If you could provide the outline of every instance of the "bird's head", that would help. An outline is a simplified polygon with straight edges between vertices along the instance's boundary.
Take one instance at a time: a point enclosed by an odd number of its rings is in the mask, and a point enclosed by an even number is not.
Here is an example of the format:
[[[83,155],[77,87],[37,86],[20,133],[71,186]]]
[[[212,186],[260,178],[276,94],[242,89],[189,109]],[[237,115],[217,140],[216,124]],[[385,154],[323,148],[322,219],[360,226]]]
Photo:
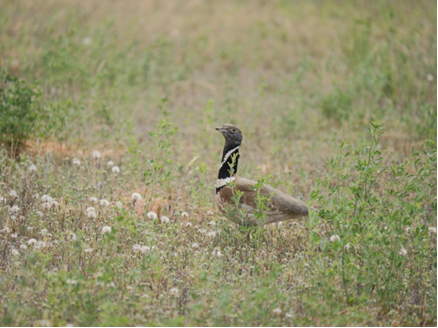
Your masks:
[[[231,124],[225,124],[220,127],[215,128],[215,130],[221,132],[225,139],[227,143],[238,146],[239,145],[240,145],[243,139],[242,133],[240,129],[236,126]]]

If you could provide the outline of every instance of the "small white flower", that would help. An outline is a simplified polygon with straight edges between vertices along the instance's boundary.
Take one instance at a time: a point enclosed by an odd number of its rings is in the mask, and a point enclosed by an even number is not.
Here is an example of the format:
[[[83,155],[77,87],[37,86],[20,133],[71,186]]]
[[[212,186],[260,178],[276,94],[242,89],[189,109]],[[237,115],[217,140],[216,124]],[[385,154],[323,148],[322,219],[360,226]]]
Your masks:
[[[9,209],[9,213],[15,213],[19,212],[19,207],[15,205],[13,206]]]
[[[20,255],[19,251],[13,248],[11,251],[12,256],[19,256]]]
[[[89,201],[96,204],[100,201],[95,197],[89,197]]]
[[[35,243],[34,248],[37,249],[41,249],[46,247],[47,245],[47,243],[43,241],[37,241],[39,242]]]
[[[112,169],[112,173],[116,174],[120,173],[120,168],[117,166],[113,166]]]
[[[29,171],[32,172],[36,171],[37,169],[37,167],[33,164],[31,164],[29,168]]]
[[[292,318],[293,317],[293,313],[291,313],[289,312],[284,315],[288,318]]]
[[[213,221],[210,221],[208,224],[212,226],[215,226],[217,224]]]
[[[91,44],[93,40],[92,39],[91,37],[85,37],[83,40],[83,44],[88,46],[89,45]]]
[[[21,244],[20,247],[21,250],[26,250],[27,248],[27,246],[25,244]]]
[[[72,233],[71,232],[68,236],[68,240],[72,241],[76,241],[77,239],[77,238],[76,234]]]
[[[10,196],[14,198],[17,198],[18,196],[17,192],[15,190],[11,190],[9,193],[9,197]]]
[[[101,156],[100,152],[95,150],[95,151],[92,152],[92,157],[93,159],[97,159],[101,158]]]
[[[217,233],[216,231],[211,231],[206,234],[208,238],[209,237],[215,237]]]
[[[7,199],[3,197],[0,197],[0,204],[2,205],[6,204]]]
[[[8,227],[3,228],[5,229],[0,230],[0,232],[3,232],[8,233],[12,230]]]
[[[406,233],[409,233],[411,229],[410,226],[405,226],[405,229],[404,229]]]
[[[212,255],[216,257],[221,257],[222,255],[223,254],[219,251],[221,250],[213,250]]]
[[[11,234],[10,237],[14,239],[16,239],[18,235],[15,233],[16,234]]]
[[[135,251],[139,251],[141,247],[139,244],[134,244],[132,248],[134,252]]]
[[[174,295],[178,295],[179,293],[179,289],[175,287],[174,287],[170,289],[170,293]]]
[[[40,217],[44,216],[42,215],[44,214],[40,211],[36,211],[38,212],[34,212]]]
[[[111,227],[109,226],[105,226],[102,228],[102,232],[103,234],[106,233],[110,233],[111,231]]]
[[[42,229],[40,232],[40,233],[42,236],[46,236],[48,234],[48,230],[46,229]]]
[[[122,209],[123,205],[122,202],[118,201],[115,203],[115,204],[117,208]]]
[[[437,228],[435,227],[429,227],[428,230],[433,233],[436,234],[437,234]]]
[[[194,248],[199,248],[199,244],[197,243],[193,243],[192,246]]]
[[[272,310],[272,313],[275,315],[279,315],[283,312],[282,311],[280,308],[276,308]]]
[[[84,251],[86,253],[90,253],[94,250],[91,248],[85,248]]]
[[[198,229],[198,231],[200,234],[204,234],[208,231],[205,229]]]
[[[131,197],[134,202],[138,201],[142,199],[141,195],[138,193],[133,193],[131,196]]]
[[[166,224],[170,222],[170,219],[168,217],[164,216],[163,215],[160,219],[161,222],[165,224]]]
[[[427,74],[427,80],[430,82],[432,82],[434,79],[433,75],[431,74]]]
[[[46,319],[37,321],[37,326],[47,327],[51,327],[52,325],[50,321],[48,320],[44,320]]]
[[[72,160],[72,164],[78,167],[82,164],[81,163],[79,159],[75,158]]]
[[[37,240],[33,238],[32,238],[30,239],[29,239],[27,243],[28,243],[28,245],[36,244],[37,242]]]
[[[108,204],[110,204],[108,200],[104,199],[103,199],[101,200],[100,201],[100,206],[106,207],[110,205]]]
[[[349,250],[350,249],[350,245],[348,242],[344,247],[345,250]]]
[[[184,226],[188,227],[192,227],[194,225],[190,222],[186,222],[185,221]]]
[[[190,215],[186,212],[182,212],[181,215],[182,218],[188,218],[189,216]]]
[[[210,210],[209,211],[208,210],[206,214],[209,216],[214,216],[214,212]]]
[[[41,197],[41,201],[43,202],[47,202],[51,203],[53,201],[52,197],[51,197],[48,195],[44,195]]]
[[[140,252],[144,254],[145,254],[149,253],[151,249],[149,248],[151,247],[145,246],[141,246],[139,249]]]
[[[43,203],[41,205],[44,210],[47,210],[51,208],[52,204],[47,202]]]
[[[59,206],[59,203],[55,200],[52,201],[52,206],[55,207]]]
[[[77,281],[72,279],[67,279],[67,284],[76,285],[77,283]]]
[[[114,164],[111,160],[107,162],[107,167],[110,168],[114,166]]]
[[[156,213],[152,211],[151,211],[147,213],[147,218],[153,220],[157,218],[158,217]]]
[[[399,255],[404,256],[407,254],[407,250],[403,247],[401,247],[401,249],[399,253]]]
[[[89,212],[95,212],[96,211],[94,207],[88,207],[86,210],[87,214]]]
[[[139,297],[142,298],[148,299],[149,297],[149,295],[145,294],[143,294]]]
[[[87,217],[90,218],[97,218],[98,215],[97,214],[95,211],[91,211],[87,212]]]
[[[330,238],[331,243],[332,242],[335,242],[336,240],[339,241],[340,239],[341,238],[337,235],[332,235]]]

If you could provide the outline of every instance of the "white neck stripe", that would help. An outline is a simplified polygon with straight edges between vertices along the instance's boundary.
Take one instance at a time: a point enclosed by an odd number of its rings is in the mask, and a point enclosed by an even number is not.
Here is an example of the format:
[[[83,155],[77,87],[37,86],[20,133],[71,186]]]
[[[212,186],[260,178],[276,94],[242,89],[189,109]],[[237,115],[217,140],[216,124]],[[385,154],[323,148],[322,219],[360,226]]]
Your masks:
[[[222,167],[225,162],[226,164],[226,162],[231,155],[234,151],[240,148],[240,146],[237,146],[237,147],[229,151],[225,154],[224,159],[221,164],[220,167]]]

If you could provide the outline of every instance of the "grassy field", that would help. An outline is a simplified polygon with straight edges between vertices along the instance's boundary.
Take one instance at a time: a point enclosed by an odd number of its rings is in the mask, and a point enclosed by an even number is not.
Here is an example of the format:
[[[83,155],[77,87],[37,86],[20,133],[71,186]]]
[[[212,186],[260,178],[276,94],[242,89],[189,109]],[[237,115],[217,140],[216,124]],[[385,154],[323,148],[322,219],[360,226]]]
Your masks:
[[[265,326],[315,325],[436,326],[437,322],[436,81],[437,64],[436,5],[435,1],[195,1],[0,1],[0,64],[2,72],[0,99],[0,287],[0,325],[5,326],[118,326],[122,325]],[[225,123],[237,124],[244,134],[238,175],[279,184],[278,188],[306,202],[311,210],[307,220],[255,228],[249,234],[220,215],[214,202],[214,186],[225,140],[214,128]]]

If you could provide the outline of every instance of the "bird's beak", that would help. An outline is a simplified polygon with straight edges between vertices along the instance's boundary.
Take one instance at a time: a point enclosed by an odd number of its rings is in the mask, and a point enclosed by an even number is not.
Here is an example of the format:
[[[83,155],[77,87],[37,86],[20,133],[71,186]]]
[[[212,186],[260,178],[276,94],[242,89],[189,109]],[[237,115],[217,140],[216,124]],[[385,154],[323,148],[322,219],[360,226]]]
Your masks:
[[[216,127],[215,130],[220,132],[224,132],[225,130],[221,127]]]

